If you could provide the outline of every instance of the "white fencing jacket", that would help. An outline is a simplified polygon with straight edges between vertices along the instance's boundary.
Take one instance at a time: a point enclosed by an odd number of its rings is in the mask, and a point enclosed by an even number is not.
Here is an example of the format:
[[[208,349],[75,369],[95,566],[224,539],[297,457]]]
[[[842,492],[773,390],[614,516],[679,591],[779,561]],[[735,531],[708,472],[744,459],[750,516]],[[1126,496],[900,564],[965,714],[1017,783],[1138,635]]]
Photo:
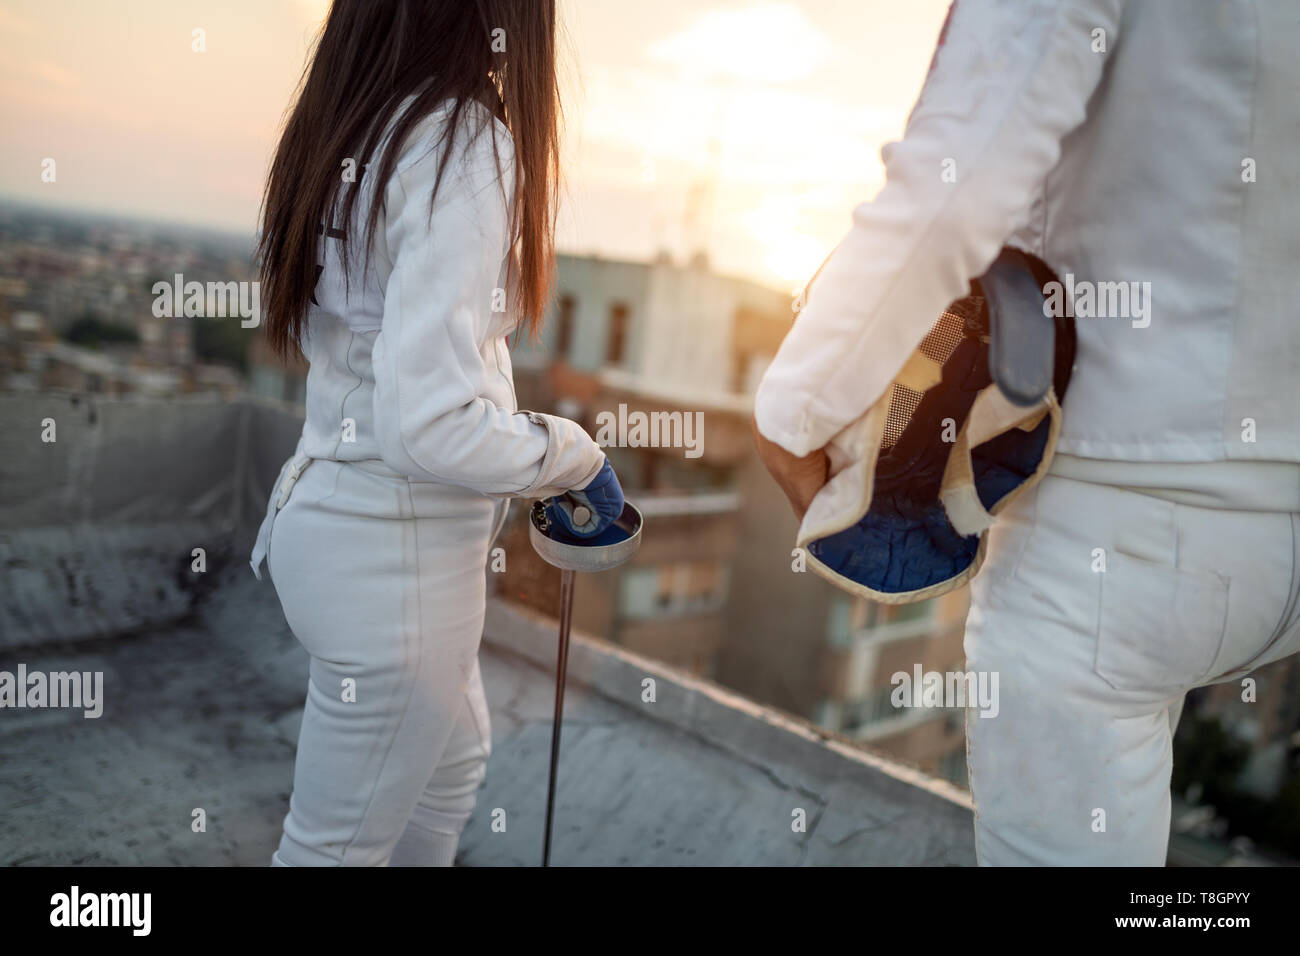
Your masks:
[[[877,197],[855,209],[852,228],[825,267],[757,392],[755,420],[764,435],[798,456],[825,446],[876,402],[943,309],[987,269],[1005,243],[1032,251],[1074,284],[1079,348],[1057,450],[1069,456],[1137,462],[1300,461],[1300,2],[1285,0],[957,0],[903,139],[882,149],[887,181]],[[1115,282],[1150,294],[1143,314],[1130,302],[1127,314],[1096,317],[1079,290]]]
[[[546,497],[587,484],[601,470],[605,454],[577,423],[545,414],[517,411],[507,337],[518,323],[512,297],[504,309],[510,242],[509,206],[514,174],[511,134],[476,103],[466,108],[487,124],[476,138],[462,128],[431,209],[436,172],[444,147],[438,145],[452,107],[446,104],[418,124],[401,150],[395,172],[383,186],[384,203],[368,269],[359,246],[351,247],[346,289],[339,238],[322,238],[324,264],[303,347],[310,364],[306,390],[306,418],[300,450],[306,457],[347,461],[378,460],[409,480],[446,485],[450,494],[470,492],[497,497]],[[372,176],[361,175],[353,231],[360,234],[377,188]]]

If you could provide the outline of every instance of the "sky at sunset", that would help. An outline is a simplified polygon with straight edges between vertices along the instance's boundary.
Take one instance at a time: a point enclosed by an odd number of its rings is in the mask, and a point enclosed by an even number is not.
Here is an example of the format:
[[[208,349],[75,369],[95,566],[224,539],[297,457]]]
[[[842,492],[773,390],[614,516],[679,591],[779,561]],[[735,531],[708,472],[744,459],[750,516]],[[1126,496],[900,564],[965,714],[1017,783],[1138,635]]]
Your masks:
[[[881,186],[880,146],[898,136],[924,75],[949,0],[560,0],[565,31],[566,193],[558,241],[564,251],[644,260],[663,248],[679,257],[704,246],[717,269],[788,289],[807,278],[847,228],[851,209]],[[309,44],[329,5],[323,0],[0,0],[0,197],[226,228],[253,234],[262,181]],[[42,159],[56,160],[57,182],[41,182]],[[193,29],[205,30],[206,53],[191,51]]]

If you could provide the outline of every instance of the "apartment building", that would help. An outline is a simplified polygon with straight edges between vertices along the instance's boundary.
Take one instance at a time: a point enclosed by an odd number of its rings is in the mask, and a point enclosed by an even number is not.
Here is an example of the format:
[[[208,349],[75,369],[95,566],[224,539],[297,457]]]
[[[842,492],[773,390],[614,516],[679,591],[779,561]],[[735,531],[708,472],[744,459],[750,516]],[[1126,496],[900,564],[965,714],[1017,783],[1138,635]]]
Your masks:
[[[961,784],[965,778],[962,710],[891,707],[891,676],[898,671],[961,670],[965,592],[914,607],[888,608],[852,598],[799,566],[791,553],[796,527],[785,500],[757,461],[750,433],[753,393],[791,323],[790,297],[751,282],[715,275],[704,262],[625,262],[592,257],[560,256],[556,303],[538,343],[515,346],[515,377],[520,406],[573,417],[600,438],[600,425],[666,415],[703,422],[696,444],[642,441],[620,431],[606,448],[629,495],[647,517],[643,544],[636,558],[618,570],[577,577],[574,627],[720,682]],[[502,541],[508,568],[493,578],[501,595],[557,615],[559,573],[540,562],[527,543],[526,508],[517,506]]]
[[[789,323],[788,297],[754,283],[715,275],[700,261],[681,266],[662,258],[650,264],[561,255],[554,311],[538,344],[519,343],[515,351],[515,378],[521,406],[556,412],[579,421],[604,443],[627,493],[647,517],[643,544],[634,561],[616,571],[579,577],[575,599],[575,626],[704,676],[715,676],[728,633],[727,618],[735,557],[741,546],[738,472],[753,460],[748,424],[753,387]],[[552,613],[559,576],[540,564],[526,544],[525,509],[518,507],[506,540],[511,565],[499,582],[504,593]],[[759,337],[754,328],[766,326],[771,349],[765,354],[736,345]]]

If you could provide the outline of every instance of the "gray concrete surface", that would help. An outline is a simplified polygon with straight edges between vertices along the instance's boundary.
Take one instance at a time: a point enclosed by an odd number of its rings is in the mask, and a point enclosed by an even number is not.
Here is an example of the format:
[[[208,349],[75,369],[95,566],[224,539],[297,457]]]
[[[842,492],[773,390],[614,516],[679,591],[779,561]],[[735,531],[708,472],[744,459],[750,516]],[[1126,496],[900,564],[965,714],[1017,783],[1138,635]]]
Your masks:
[[[265,865],[277,841],[291,786],[293,753],[306,679],[306,658],[284,623],[271,586],[259,584],[237,567],[229,567],[195,614],[176,624],[113,639],[0,653],[0,669],[103,670],[106,704],[98,720],[67,710],[0,711],[0,865]],[[973,859],[968,808],[937,784],[831,741],[757,705],[733,707],[726,692],[578,637],[567,706],[553,858],[554,865],[969,864]],[[552,674],[529,658],[554,651],[553,625],[506,606],[493,607],[482,662],[493,722],[494,755],[458,861],[465,866],[534,865],[539,862],[552,702]],[[657,680],[657,703],[642,703],[639,682],[647,675]],[[806,810],[807,833],[792,832],[792,811]],[[206,811],[207,831],[191,832],[193,809]],[[504,810],[505,832],[492,832],[496,808]],[[594,690],[581,682],[593,679],[609,682]]]

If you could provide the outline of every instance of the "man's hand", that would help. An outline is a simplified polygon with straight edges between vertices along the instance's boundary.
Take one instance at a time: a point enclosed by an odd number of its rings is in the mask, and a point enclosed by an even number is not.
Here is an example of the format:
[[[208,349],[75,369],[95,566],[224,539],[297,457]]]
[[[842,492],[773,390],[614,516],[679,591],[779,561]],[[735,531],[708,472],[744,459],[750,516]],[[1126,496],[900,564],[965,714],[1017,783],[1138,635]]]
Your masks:
[[[798,520],[802,520],[814,497],[827,482],[829,475],[829,459],[824,449],[819,449],[803,457],[798,457],[762,436],[755,420],[752,425],[755,440],[761,461],[788,498]]]

